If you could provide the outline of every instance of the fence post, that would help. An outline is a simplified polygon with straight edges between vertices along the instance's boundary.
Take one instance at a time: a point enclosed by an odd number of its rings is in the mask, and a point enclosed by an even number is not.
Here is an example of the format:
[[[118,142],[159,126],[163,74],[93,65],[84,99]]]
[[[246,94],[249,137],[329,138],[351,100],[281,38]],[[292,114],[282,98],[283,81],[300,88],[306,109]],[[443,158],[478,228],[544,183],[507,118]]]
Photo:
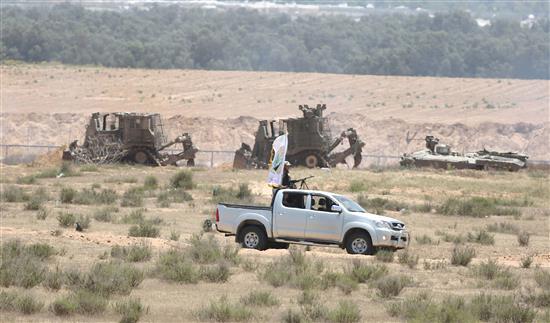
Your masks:
[[[211,151],[210,166],[210,168],[213,168],[214,162],[214,151]]]

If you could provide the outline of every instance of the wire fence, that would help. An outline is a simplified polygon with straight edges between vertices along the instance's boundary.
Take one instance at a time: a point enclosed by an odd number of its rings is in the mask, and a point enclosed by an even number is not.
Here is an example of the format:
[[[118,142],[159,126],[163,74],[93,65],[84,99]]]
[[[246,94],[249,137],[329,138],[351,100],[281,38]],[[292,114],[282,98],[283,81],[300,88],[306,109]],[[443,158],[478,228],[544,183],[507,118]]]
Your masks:
[[[5,164],[15,164],[31,162],[41,155],[60,149],[63,146],[51,145],[33,145],[11,144],[0,144],[1,154],[1,162]],[[213,168],[227,165],[232,166],[235,151],[223,150],[201,150],[196,154],[195,163],[197,166]],[[400,154],[394,155],[363,154],[363,158],[359,168],[376,167],[386,167],[399,164]],[[534,165],[550,165],[550,160],[529,160],[529,164]],[[176,150],[167,150],[167,152],[173,153],[180,152]]]

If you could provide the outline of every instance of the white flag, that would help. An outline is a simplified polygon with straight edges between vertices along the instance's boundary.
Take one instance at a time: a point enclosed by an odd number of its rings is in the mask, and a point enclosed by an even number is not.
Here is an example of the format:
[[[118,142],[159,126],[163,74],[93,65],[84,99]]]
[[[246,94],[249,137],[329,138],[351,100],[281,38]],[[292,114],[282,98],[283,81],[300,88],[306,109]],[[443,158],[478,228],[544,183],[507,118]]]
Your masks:
[[[287,150],[288,140],[287,135],[285,134],[276,138],[273,143],[272,147],[270,165],[269,163],[268,185],[273,187],[277,187],[281,185],[282,181],[285,159]]]

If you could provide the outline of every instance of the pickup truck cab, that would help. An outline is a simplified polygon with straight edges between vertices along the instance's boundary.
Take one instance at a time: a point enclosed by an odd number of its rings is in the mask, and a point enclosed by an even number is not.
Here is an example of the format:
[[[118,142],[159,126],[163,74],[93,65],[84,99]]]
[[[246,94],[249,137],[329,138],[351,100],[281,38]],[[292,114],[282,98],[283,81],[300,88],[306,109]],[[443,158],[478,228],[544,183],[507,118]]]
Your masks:
[[[216,212],[216,229],[229,236],[234,235],[237,241],[245,248],[264,250],[271,247],[286,248],[291,243],[311,245],[337,246],[345,249],[349,254],[374,254],[378,248],[402,249],[407,247],[409,243],[409,234],[404,223],[392,218],[369,213],[354,201],[342,195],[328,192],[309,190],[283,189],[277,192],[272,201],[272,205],[267,207],[229,204],[222,203],[218,204]]]

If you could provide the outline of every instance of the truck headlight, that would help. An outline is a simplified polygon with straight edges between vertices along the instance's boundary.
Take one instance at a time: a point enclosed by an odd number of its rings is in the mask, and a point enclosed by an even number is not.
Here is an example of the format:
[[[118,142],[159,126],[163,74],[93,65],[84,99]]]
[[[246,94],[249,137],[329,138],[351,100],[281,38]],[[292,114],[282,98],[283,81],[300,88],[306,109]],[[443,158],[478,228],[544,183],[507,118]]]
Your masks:
[[[391,224],[386,221],[375,221],[375,223],[376,227],[380,228],[384,228],[391,229]]]

